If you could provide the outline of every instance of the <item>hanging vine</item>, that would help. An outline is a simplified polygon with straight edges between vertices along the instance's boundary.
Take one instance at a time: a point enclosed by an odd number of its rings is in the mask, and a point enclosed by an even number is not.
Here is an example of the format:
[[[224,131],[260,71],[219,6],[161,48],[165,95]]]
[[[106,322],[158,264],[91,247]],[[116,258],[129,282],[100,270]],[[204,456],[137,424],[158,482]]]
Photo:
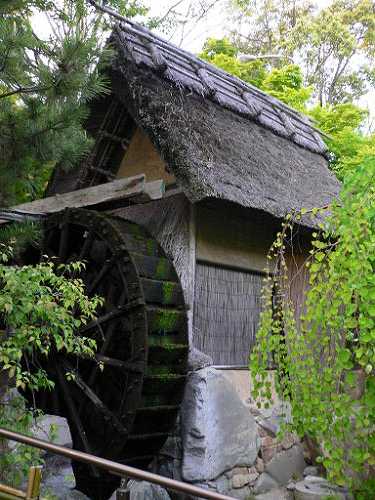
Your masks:
[[[328,478],[338,484],[347,484],[356,490],[363,479],[371,475],[371,468],[375,466],[375,207],[375,160],[371,159],[345,181],[340,199],[329,208],[330,213],[313,236],[312,248],[304,266],[308,273],[308,285],[305,291],[302,314],[297,318],[290,291],[291,279],[286,256],[291,251],[296,222],[300,222],[301,217],[318,216],[321,210],[304,211],[287,216],[269,254],[269,273],[263,289],[264,306],[257,338],[257,344],[250,357],[250,368],[254,384],[253,397],[268,404],[272,402],[269,368],[271,358],[277,367],[277,390],[280,397],[290,403],[292,415],[291,429],[302,437],[307,435],[317,443]]]

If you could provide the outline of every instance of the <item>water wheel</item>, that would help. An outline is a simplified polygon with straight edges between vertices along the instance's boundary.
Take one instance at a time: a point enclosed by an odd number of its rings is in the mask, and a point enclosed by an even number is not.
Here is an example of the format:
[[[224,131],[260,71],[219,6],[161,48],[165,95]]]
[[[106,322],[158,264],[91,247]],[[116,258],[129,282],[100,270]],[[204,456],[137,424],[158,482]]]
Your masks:
[[[81,329],[80,334],[95,338],[98,348],[96,360],[73,359],[65,354],[55,354],[44,366],[56,385],[54,392],[36,393],[36,405],[46,412],[66,417],[71,430],[74,448],[138,467],[147,467],[162,446],[174,425],[182,398],[186,374],[188,346],[187,333],[187,318],[181,286],[173,266],[155,240],[140,226],[122,219],[83,209],[72,209],[51,216],[46,224],[44,254],[57,257],[59,262],[86,261],[86,268],[82,275],[88,295],[100,294],[106,301],[97,314],[97,319]],[[106,499],[117,485],[117,479],[85,465],[74,463],[73,468],[78,489],[94,499]],[[66,380],[66,371],[75,372],[74,380]],[[102,371],[98,365],[98,360],[105,367]]]

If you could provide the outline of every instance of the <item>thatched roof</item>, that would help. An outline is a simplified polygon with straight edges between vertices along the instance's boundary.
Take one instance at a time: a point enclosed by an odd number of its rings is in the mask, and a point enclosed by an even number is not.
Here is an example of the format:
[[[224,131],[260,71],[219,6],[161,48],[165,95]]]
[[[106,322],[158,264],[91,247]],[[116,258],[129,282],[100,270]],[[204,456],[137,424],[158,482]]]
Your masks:
[[[340,184],[328,168],[325,145],[317,132],[306,118],[269,95],[159,38],[144,28],[134,24],[125,22],[117,25],[111,38],[117,54],[114,60],[111,72],[113,104],[117,98],[130,114],[135,123],[146,132],[189,199],[194,202],[207,198],[218,198],[263,211],[277,217],[282,217],[291,210],[325,206],[339,193]],[[98,129],[103,136],[105,125],[101,121],[99,106],[94,105],[90,128],[95,135]],[[101,107],[108,110],[108,103]]]

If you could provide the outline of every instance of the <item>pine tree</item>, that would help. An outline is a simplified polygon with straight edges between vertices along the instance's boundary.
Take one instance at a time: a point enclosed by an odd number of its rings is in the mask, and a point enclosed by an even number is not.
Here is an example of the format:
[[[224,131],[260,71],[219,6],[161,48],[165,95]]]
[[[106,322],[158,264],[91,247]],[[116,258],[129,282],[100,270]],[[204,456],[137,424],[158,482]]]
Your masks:
[[[5,0],[0,5],[0,206],[6,206],[40,197],[55,164],[60,163],[66,169],[73,168],[88,150],[91,143],[82,126],[87,114],[87,102],[97,94],[108,92],[108,83],[103,75],[103,66],[108,63],[111,53],[110,48],[104,46],[109,26],[108,19],[83,0],[62,0],[55,2],[47,0]],[[111,0],[108,4],[128,16],[147,13],[139,0]]]

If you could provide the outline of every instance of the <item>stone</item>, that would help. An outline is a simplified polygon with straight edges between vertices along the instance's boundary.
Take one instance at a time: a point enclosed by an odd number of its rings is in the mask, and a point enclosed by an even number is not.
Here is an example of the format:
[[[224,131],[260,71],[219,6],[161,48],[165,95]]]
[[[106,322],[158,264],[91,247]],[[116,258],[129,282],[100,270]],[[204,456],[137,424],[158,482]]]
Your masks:
[[[144,481],[140,481],[130,480],[128,483],[128,488],[130,491],[130,500],[171,500],[169,495],[167,491],[163,488],[161,486],[150,483]],[[116,500],[116,490],[112,495],[109,500]]]
[[[230,496],[231,498],[239,500],[248,500],[253,498],[251,495],[251,491],[249,487],[250,486],[244,486],[243,488],[230,490],[225,492],[225,494]],[[198,499],[196,500],[202,500],[200,499],[196,498]]]
[[[279,425],[275,423],[270,419],[265,419],[260,417],[256,417],[256,421],[258,425],[270,435],[273,437],[276,437],[278,430]]]
[[[264,461],[259,457],[258,457],[255,465],[256,469],[259,473],[263,473],[265,468]]]
[[[72,447],[72,439],[70,431],[69,426],[65,418],[53,415],[45,415],[41,418],[35,423],[32,428],[32,433],[33,437],[43,440],[52,440],[54,444],[67,447]]]
[[[182,457],[181,439],[179,437],[175,436],[169,436],[166,441],[159,453],[161,456],[174,459],[181,459]]]
[[[258,431],[259,435],[262,439],[264,437],[269,437],[269,433],[263,428],[264,427],[258,426]]]
[[[232,473],[232,478],[233,476],[234,475],[238,475],[247,474],[248,472],[248,468],[246,467],[236,467],[231,471]]]
[[[298,438],[294,435],[291,433],[286,433],[283,437],[281,441],[281,445],[284,450],[290,449],[293,446],[298,443]]]
[[[319,476],[319,468],[315,466],[309,466],[305,468],[303,474],[304,477],[309,476]]]
[[[329,481],[326,478],[318,476],[309,475],[304,478],[304,482],[309,485],[310,484],[322,484],[329,485]]]
[[[75,480],[69,460],[59,457],[55,459],[52,457],[46,461],[45,468],[43,472],[43,476],[41,492],[41,498],[52,498],[55,500],[89,500],[88,497],[79,491],[74,489],[75,485]]]
[[[261,456],[264,462],[266,463],[270,461],[278,452],[282,450],[282,446],[281,445],[277,440],[277,439],[268,435],[266,436],[261,438]]]
[[[167,491],[163,488],[161,486],[150,483],[143,481],[140,482],[136,481],[130,481],[128,486],[130,491],[130,500],[170,500],[170,497]]]
[[[255,500],[293,500],[293,493],[292,493],[284,488],[279,488],[269,491],[270,492],[260,494],[255,496]]]
[[[304,459],[302,447],[297,445],[287,450],[285,450],[279,453],[266,465],[265,470],[279,485],[283,486],[287,484],[290,479],[295,479],[303,476],[303,472],[306,466]]]
[[[251,399],[249,399],[248,402],[248,406],[250,413],[254,416],[259,416],[261,415],[261,411],[256,405],[252,403]]]
[[[296,483],[294,492],[294,496],[295,500],[324,500],[328,497],[332,497],[336,500],[345,500],[350,498],[349,494],[343,489],[330,484],[326,479],[320,477],[312,476],[308,476],[302,481]]]
[[[241,488],[245,486],[250,482],[248,474],[237,474],[239,475],[234,475],[231,482],[233,488],[237,489]]]
[[[188,354],[188,371],[196,371],[213,365],[213,361],[210,356],[202,352],[194,347],[191,347]]]
[[[287,485],[286,484],[286,489],[290,491],[294,491],[295,489],[295,485],[297,484],[293,481],[289,481]]]
[[[260,445],[260,441],[257,431],[257,426],[253,417],[237,394],[234,387],[219,371],[211,367],[189,373],[181,410],[181,430],[183,454],[182,467],[182,478],[188,482],[205,482],[213,480],[227,471],[236,467],[250,467],[255,463]]]
[[[265,493],[271,490],[279,488],[279,486],[275,480],[268,474],[264,471],[259,477],[255,485],[253,490],[255,494]]]
[[[259,473],[255,472],[257,473],[251,473],[248,475],[249,483],[249,484],[253,485],[255,483],[259,476]]]

